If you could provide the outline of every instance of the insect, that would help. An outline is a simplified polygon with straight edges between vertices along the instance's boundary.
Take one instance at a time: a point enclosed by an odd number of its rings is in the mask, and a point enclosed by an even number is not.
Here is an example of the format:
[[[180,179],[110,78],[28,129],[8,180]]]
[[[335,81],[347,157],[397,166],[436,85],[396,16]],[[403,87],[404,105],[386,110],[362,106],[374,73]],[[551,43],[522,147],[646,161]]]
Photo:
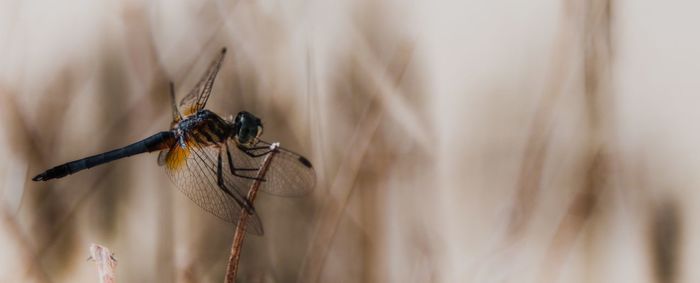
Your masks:
[[[170,130],[157,133],[140,141],[123,147],[56,166],[34,177],[32,181],[45,181],[64,177],[82,170],[141,153],[159,151],[158,165],[162,166],[177,188],[199,206],[210,213],[228,222],[236,223],[242,208],[250,215],[247,231],[259,235],[263,234],[262,225],[253,205],[246,197],[247,191],[256,179],[261,182],[260,190],[279,196],[297,196],[306,194],[314,188],[316,179],[312,164],[308,159],[300,155],[260,139],[263,131],[263,125],[260,119],[251,113],[243,111],[238,113],[234,118],[225,119],[213,112],[204,108],[212,91],[213,85],[226,53],[226,48],[223,48],[193,89],[181,100],[178,107],[175,98],[174,84],[170,82],[170,93],[173,119]],[[258,180],[256,174],[262,163],[265,156],[275,150],[276,154],[263,178]]]

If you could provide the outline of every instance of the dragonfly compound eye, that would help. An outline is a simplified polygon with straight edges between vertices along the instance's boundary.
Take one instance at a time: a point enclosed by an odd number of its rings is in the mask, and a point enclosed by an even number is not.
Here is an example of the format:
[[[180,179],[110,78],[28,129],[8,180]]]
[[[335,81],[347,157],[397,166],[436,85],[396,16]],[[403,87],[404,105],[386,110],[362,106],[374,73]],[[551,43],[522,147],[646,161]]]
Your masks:
[[[240,145],[251,145],[255,143],[257,138],[262,134],[262,124],[259,118],[255,117],[253,114],[246,112],[240,112],[236,118],[235,127],[236,133],[236,137]]]

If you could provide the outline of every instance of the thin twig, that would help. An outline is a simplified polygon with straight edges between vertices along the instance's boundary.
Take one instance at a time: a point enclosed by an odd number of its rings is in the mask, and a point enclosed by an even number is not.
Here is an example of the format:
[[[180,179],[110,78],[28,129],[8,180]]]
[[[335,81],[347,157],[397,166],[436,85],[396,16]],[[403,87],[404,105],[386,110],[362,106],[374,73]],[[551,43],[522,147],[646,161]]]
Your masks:
[[[115,283],[116,279],[115,270],[117,265],[117,261],[114,256],[114,255],[107,247],[95,244],[90,244],[90,257],[87,259],[96,263],[100,280],[99,282],[104,283]]]
[[[228,262],[225,280],[226,283],[234,283],[237,274],[241,251],[246,232],[246,226],[249,215],[247,210],[245,208],[241,208],[238,224],[235,231],[230,256]],[[256,179],[248,192],[247,197],[250,203],[254,203],[258,190],[261,184],[261,180],[263,179],[267,172],[274,155],[279,151],[275,150],[279,147],[279,143],[273,143],[270,147],[271,151],[265,158],[260,169],[257,173]]]

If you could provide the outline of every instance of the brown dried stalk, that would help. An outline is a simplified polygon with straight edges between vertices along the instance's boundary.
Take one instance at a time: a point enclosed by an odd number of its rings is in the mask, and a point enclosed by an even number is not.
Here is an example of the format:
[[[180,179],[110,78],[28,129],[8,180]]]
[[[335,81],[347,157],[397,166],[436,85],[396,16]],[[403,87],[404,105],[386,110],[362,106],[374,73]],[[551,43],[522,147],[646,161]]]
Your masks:
[[[100,280],[99,282],[104,283],[115,283],[116,281],[115,268],[116,270],[117,261],[114,257],[113,253],[106,247],[100,245],[94,244],[90,244],[90,257],[87,259],[96,263]]]
[[[394,90],[401,82],[411,60],[412,56],[412,46],[407,44],[396,56],[389,68],[382,70],[395,69],[399,72],[392,78],[387,74],[379,72],[381,67],[374,63],[377,59],[369,56],[373,55],[366,46],[359,50],[364,50],[365,57],[361,59],[363,70],[367,72],[370,79],[375,79],[379,89],[367,106],[362,117],[357,124],[356,129],[349,143],[354,145],[352,149],[345,152],[338,170],[339,173],[333,181],[328,191],[333,192],[340,192],[340,197],[335,197],[331,194],[326,196],[320,215],[319,225],[315,230],[311,240],[314,244],[310,246],[297,279],[298,282],[318,282],[326,261],[332,242],[336,235],[342,217],[349,203],[351,194],[353,193],[355,181],[363,161],[386,113],[388,103],[403,105],[400,101],[401,92]]]
[[[244,208],[242,208],[239,218],[238,224],[235,231],[230,256],[228,262],[226,275],[224,283],[234,283],[237,274],[241,251],[246,232],[247,221],[249,216],[248,211]],[[250,203],[254,203],[256,196],[262,180],[268,171],[270,164],[274,156],[278,151],[276,150],[280,144],[274,142],[271,146],[271,151],[265,158],[260,169],[257,171],[256,179],[248,192],[247,197]]]
[[[584,61],[583,70],[583,82],[585,105],[589,126],[587,130],[589,138],[585,160],[586,164],[584,176],[584,184],[569,205],[565,215],[558,225],[553,239],[548,248],[538,282],[554,282],[559,280],[558,276],[563,266],[562,259],[570,254],[575,242],[582,233],[587,223],[593,222],[596,208],[599,204],[603,194],[610,185],[607,179],[612,173],[611,168],[615,166],[611,148],[615,146],[606,141],[613,135],[615,129],[613,122],[613,91],[611,87],[611,72],[613,43],[610,36],[612,28],[614,0],[587,0],[575,3],[580,6],[568,6],[573,12],[581,13],[580,20],[576,24],[581,26],[581,32],[579,40],[582,44],[582,53]]]

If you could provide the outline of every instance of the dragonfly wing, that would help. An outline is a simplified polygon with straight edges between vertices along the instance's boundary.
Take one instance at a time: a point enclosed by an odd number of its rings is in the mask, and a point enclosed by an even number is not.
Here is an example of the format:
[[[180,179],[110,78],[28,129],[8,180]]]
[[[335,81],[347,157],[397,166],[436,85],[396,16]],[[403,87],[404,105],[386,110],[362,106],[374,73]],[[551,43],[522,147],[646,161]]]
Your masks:
[[[180,109],[183,115],[186,116],[191,115],[204,108],[212,90],[213,85],[226,53],[226,48],[223,47],[218,57],[211,63],[206,72],[200,79],[193,89],[180,101]]]
[[[218,184],[217,173],[217,156],[219,151],[217,147],[199,147],[192,144],[184,149],[178,145],[160,153],[158,163],[165,168],[167,174],[179,190],[204,210],[228,222],[237,223],[245,202],[248,187],[244,187],[242,182],[236,183],[230,176],[222,175],[228,192],[224,191]],[[248,217],[247,228],[250,233],[262,235],[263,231],[262,224],[256,212]]]
[[[272,160],[268,170],[264,176],[264,182],[261,183],[260,190],[274,195],[283,196],[300,196],[308,194],[315,187],[316,179],[315,171],[309,160],[298,154],[278,146],[277,151]],[[237,148],[233,140],[228,140],[228,146],[233,153],[233,161],[236,168],[260,168],[264,160],[266,155],[258,157],[251,157],[241,150]],[[267,147],[271,144],[261,140],[256,146],[265,148],[250,150],[250,153],[256,155],[263,154],[270,151]]]

